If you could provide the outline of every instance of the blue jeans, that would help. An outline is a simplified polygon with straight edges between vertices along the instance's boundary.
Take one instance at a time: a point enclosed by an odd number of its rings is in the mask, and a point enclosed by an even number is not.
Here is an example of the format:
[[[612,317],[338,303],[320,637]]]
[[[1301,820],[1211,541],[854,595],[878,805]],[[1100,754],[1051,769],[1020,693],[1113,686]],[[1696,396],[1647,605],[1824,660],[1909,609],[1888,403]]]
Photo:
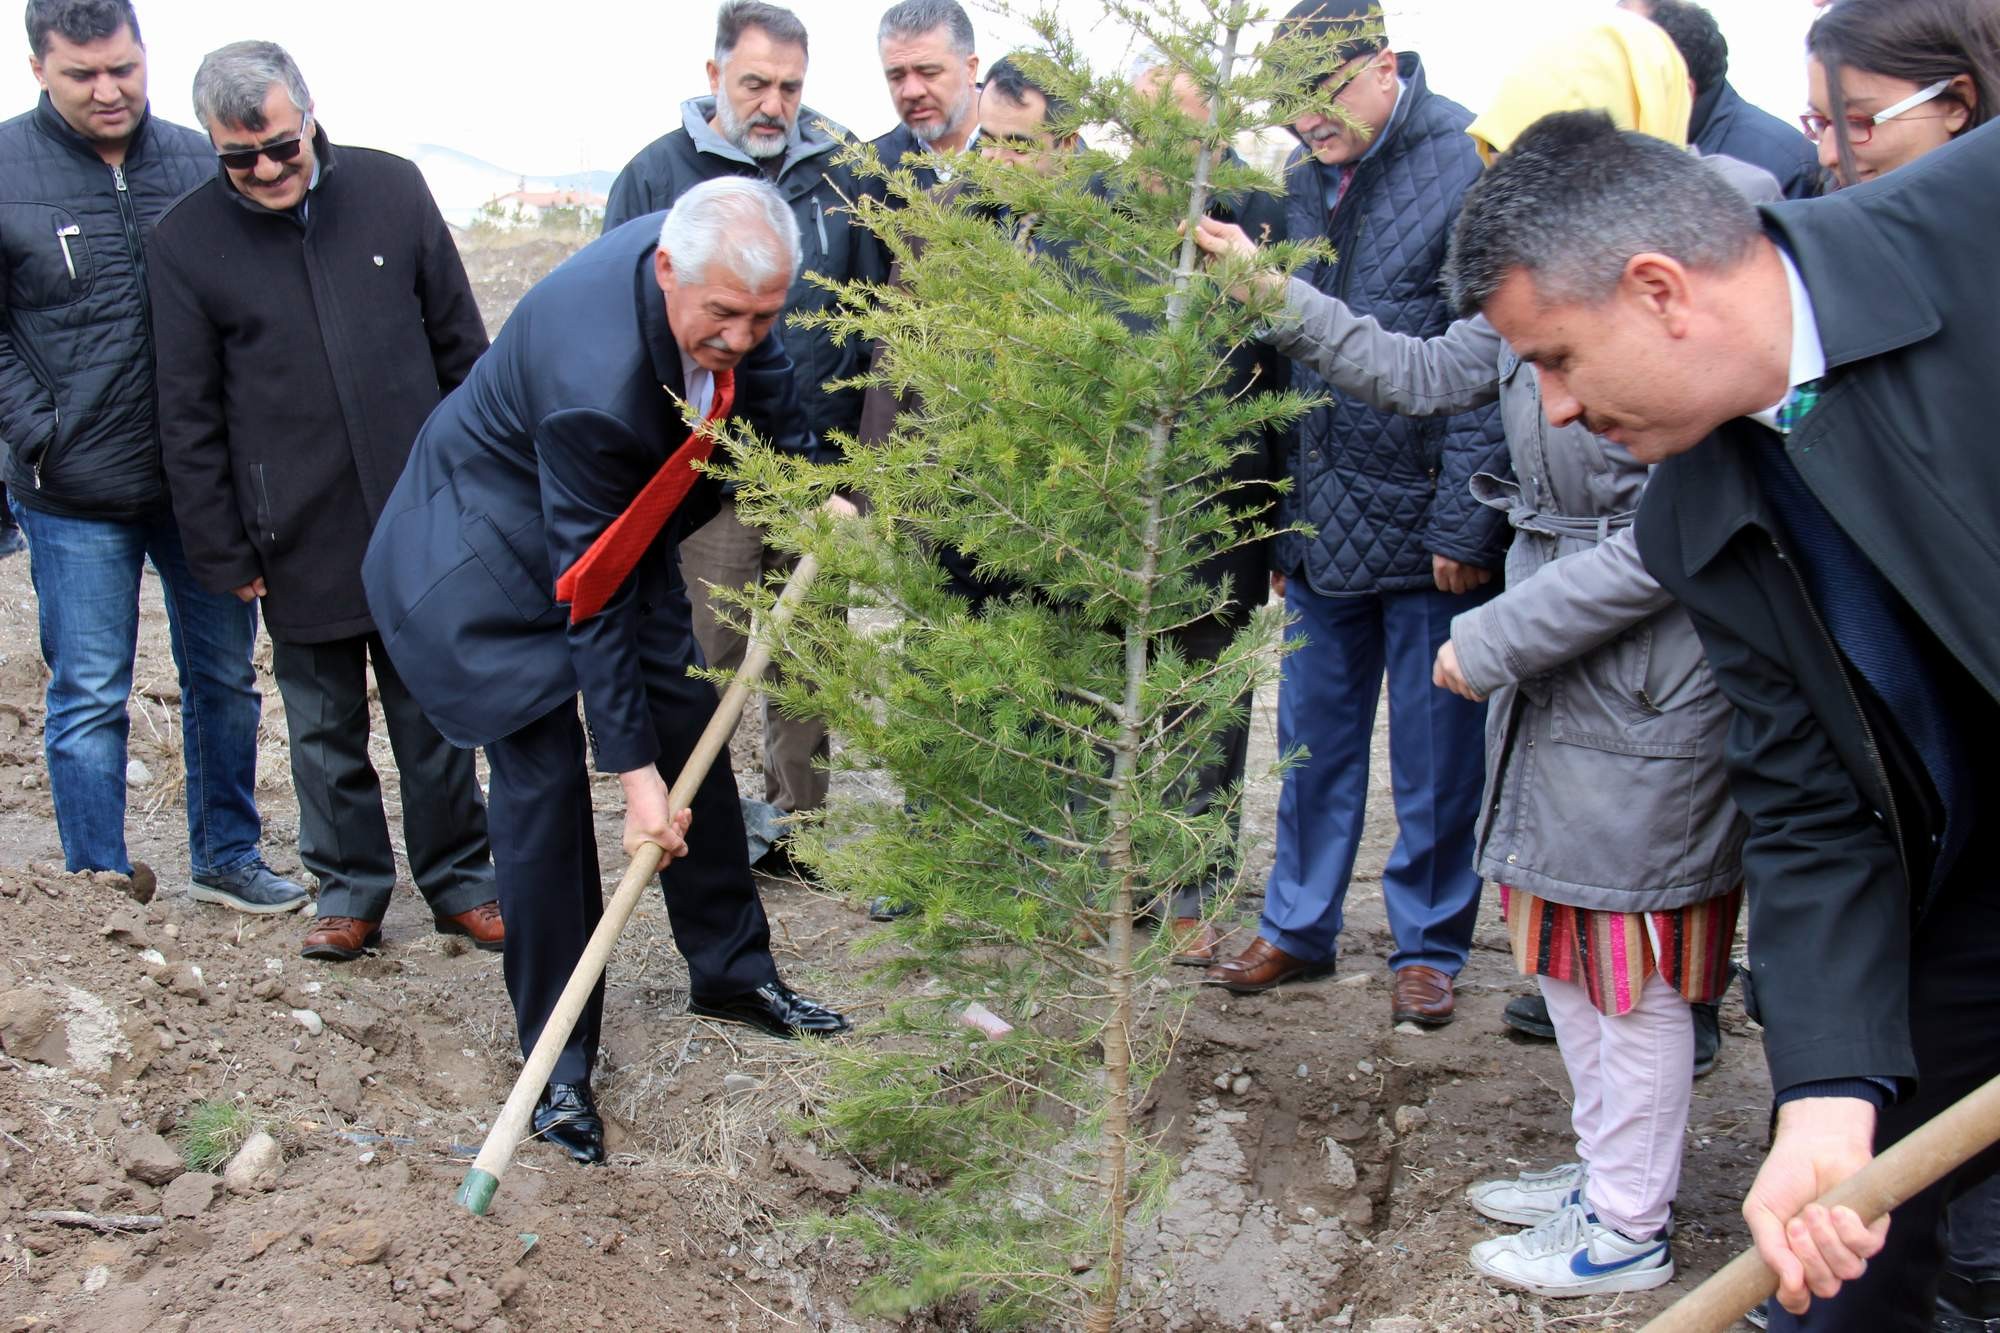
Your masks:
[[[1382,888],[1395,947],[1388,963],[1393,970],[1421,963],[1455,977],[1467,958],[1482,882],[1473,865],[1476,820],[1482,793],[1485,708],[1434,686],[1431,673],[1436,651],[1449,636],[1451,618],[1491,596],[1487,590],[1461,596],[1430,590],[1333,597],[1320,596],[1295,577],[1287,581],[1288,639],[1306,641],[1283,660],[1277,735],[1281,755],[1303,746],[1309,754],[1284,775],[1278,811],[1275,850],[1260,931],[1263,938],[1295,957],[1316,961],[1332,957],[1343,922],[1343,904],[1363,833],[1375,715],[1386,667],[1389,699],[1391,780],[1400,834],[1384,868]]]
[[[190,854],[193,872],[201,878],[224,874],[257,859],[261,828],[254,798],[257,731],[262,707],[251,659],[257,632],[257,606],[201,589],[190,572],[171,512],[132,522],[79,518],[31,510],[10,499],[10,506],[29,542],[32,581],[38,597],[41,650],[52,676],[46,694],[45,755],[67,869],[130,872],[125,837],[127,738],[143,562],[149,559],[160,576],[180,690]]]

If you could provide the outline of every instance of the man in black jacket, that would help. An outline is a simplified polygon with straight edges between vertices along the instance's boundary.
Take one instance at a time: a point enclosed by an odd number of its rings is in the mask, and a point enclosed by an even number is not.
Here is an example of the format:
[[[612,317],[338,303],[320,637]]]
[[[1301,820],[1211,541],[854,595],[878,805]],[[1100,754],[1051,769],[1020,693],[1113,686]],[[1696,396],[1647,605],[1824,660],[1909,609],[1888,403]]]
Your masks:
[[[496,952],[503,941],[473,754],[450,745],[424,717],[384,653],[361,588],[360,563],[370,533],[426,416],[487,348],[484,328],[452,239],[416,167],[389,154],[330,145],[295,62],[272,42],[238,42],[207,55],[195,77],[194,106],[221,159],[216,176],[169,208],[156,226],[149,274],[158,344],[159,410],[164,461],[192,572],[212,592],[262,603],[287,717],[302,861],[320,882],[317,917],[302,943],[305,957],[347,961],[375,942],[398,874],[375,770],[368,755],[371,664],[399,771],[410,869],[439,929]]]
[[[68,869],[131,872],[124,834],[128,716],[143,566],[149,561],[160,576],[180,688],[193,897],[252,913],[296,911],[309,896],[263,864],[254,792],[259,700],[251,657],[256,635],[257,607],[203,589],[190,571],[167,499],[154,406],[153,342],[145,287],[149,231],[167,204],[213,172],[213,154],[200,135],[150,116],[146,96],[146,56],[128,0],[34,0],[26,10],[33,70],[45,90],[37,108],[0,126],[0,427],[9,505],[28,537],[48,684],[45,754]]]
[[[623,169],[612,188],[604,225],[607,233],[632,218],[668,208],[692,186],[720,176],[741,175],[768,180],[793,209],[805,247],[803,265],[788,296],[787,312],[821,311],[834,299],[807,274],[840,280],[881,276],[883,262],[873,237],[852,222],[844,206],[860,189],[852,170],[831,161],[849,136],[801,102],[808,55],[806,29],[793,12],[758,0],[726,0],[719,10],[713,57],[707,67],[711,95],[683,103],[681,127],[647,146]],[[733,499],[725,494],[719,515],[682,547],[697,637],[707,666],[732,671],[744,660],[748,640],[723,617],[735,618],[707,590],[747,585],[792,567],[793,557],[766,544],[760,531],[737,519]],[[835,432],[851,435],[858,423],[862,397],[857,390],[828,387],[862,370],[865,350],[856,341],[838,342],[830,332],[787,324],[780,332],[797,377],[806,426],[824,442]],[[765,701],[764,712],[764,799],[787,815],[822,807],[829,782],[827,733],[820,721],[785,716]],[[782,841],[762,868],[782,874],[793,869]]]
[[[2000,576],[2000,469],[1992,465],[1989,378],[2000,318],[1989,292],[1997,254],[1986,206],[2000,189],[2000,125],[1980,128],[1871,184],[1755,212],[1683,153],[1583,113],[1547,118],[1523,136],[1469,197],[1455,236],[1451,280],[1461,306],[1480,309],[1541,376],[1545,412],[1557,424],[1579,419],[1658,467],[1636,524],[1647,567],[1688,609],[1736,716],[1729,744],[1734,792],[1752,825],[1745,851],[1754,991],[1778,1103],[1773,1148],[1743,1208],[1761,1254],[1781,1279],[1771,1328],[1925,1330],[1939,1270],[1938,1220],[1947,1200],[1994,1173],[1991,1150],[1869,1229],[1851,1211],[1810,1204],[1870,1157],[2000,1070],[2000,898],[1990,890],[1995,838],[1986,811],[2000,786],[1989,737],[2000,733],[2000,642],[1990,600]]]
[[[691,1011],[752,1024],[780,1036],[845,1031],[841,1015],[795,994],[778,979],[750,866],[741,808],[726,756],[710,768],[679,824],[668,823],[668,782],[683,768],[716,704],[713,688],[687,674],[697,657],[676,547],[718,506],[720,485],[691,471],[706,435],[689,435],[685,410],[713,420],[738,411],[778,448],[813,456],[785,349],[773,329],[801,257],[795,219],[770,185],[730,177],[695,186],[663,220],[644,218],[611,231],[536,285],[509,319],[492,349],[428,419],[371,540],[362,571],[372,615],[411,692],[450,741],[488,748],[493,849],[506,932],[505,971],[524,1053],[533,1047],[603,910],[585,736],[600,771],[618,773],[625,798],[625,851],[653,842],[680,858],[660,876],[676,943],[688,961]],[[561,1054],[535,1116],[535,1128],[584,1162],[602,1160],[602,1129],[588,1088],[601,1021],[602,982]]]
[[[945,157],[967,149],[977,126],[980,92],[974,27],[958,0],[902,0],[884,13],[877,34],[884,75],[898,118],[898,125],[871,142],[884,166],[892,170],[905,166],[905,159],[926,151]],[[929,190],[947,179],[931,166],[909,163],[919,186]]]
[[[1787,122],[1746,101],[1727,80],[1729,47],[1712,12],[1690,0],[1621,0],[1621,7],[1647,18],[1666,31],[1687,63],[1695,97],[1687,138],[1703,155],[1732,157],[1772,172],[1787,198],[1811,198],[1821,193],[1822,174],[1814,145],[1803,136],[1795,122]]]

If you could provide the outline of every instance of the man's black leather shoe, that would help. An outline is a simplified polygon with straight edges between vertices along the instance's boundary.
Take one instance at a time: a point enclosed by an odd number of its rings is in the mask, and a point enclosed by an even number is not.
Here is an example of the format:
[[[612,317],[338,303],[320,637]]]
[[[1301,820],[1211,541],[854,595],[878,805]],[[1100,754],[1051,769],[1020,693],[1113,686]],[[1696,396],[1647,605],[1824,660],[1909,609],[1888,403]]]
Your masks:
[[[793,882],[812,888],[822,887],[816,872],[793,856],[790,838],[781,838],[751,867],[755,873],[777,880]]]
[[[690,997],[689,1012],[696,1015],[748,1024],[775,1036],[789,1038],[805,1035],[826,1036],[846,1032],[850,1026],[844,1016],[832,1009],[797,994],[782,982],[774,981],[752,991],[730,997]]]
[[[1536,1040],[1553,1041],[1556,1034],[1545,999],[1539,994],[1514,997],[1503,1009],[1503,1021],[1507,1027]]]
[[[601,1163],[604,1157],[603,1124],[587,1084],[565,1084],[551,1082],[545,1089],[534,1110],[532,1123],[536,1136],[558,1146],[575,1160],[585,1165]]]

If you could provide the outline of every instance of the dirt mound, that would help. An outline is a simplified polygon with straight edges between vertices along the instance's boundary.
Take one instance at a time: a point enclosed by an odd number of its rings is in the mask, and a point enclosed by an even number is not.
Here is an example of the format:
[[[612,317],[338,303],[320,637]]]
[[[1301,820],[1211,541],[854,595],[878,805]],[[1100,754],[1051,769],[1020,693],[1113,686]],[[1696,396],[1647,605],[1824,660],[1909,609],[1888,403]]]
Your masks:
[[[489,1218],[472,1220],[450,1197],[514,1069],[496,959],[449,937],[391,930],[391,952],[342,969],[296,959],[297,918],[241,918],[165,895],[142,904],[123,876],[73,876],[32,865],[0,875],[0,1247],[0,1313],[18,1316],[17,1327],[501,1328],[766,1326],[781,1316],[808,1327],[846,1327],[818,1311],[818,1262],[799,1263],[806,1244],[768,1227],[774,1212],[801,1213],[838,1186],[838,1162],[814,1174],[812,1151],[775,1130],[781,1115],[804,1109],[786,1073],[799,1059],[793,1048],[688,1020],[633,1019],[614,1027],[612,1048],[657,1044],[666,1061],[609,1061],[600,1084],[608,1108],[642,1112],[645,1129],[614,1123],[613,1149],[628,1149],[610,1170],[580,1171],[538,1145],[525,1148]],[[231,1192],[215,1176],[186,1174],[177,1132],[197,1102],[238,1104],[286,1147],[274,1188]],[[143,1230],[102,1234],[34,1217],[52,1210],[161,1219]],[[634,1014],[641,992],[623,985],[613,993]],[[467,997],[491,1021],[469,1028]]]

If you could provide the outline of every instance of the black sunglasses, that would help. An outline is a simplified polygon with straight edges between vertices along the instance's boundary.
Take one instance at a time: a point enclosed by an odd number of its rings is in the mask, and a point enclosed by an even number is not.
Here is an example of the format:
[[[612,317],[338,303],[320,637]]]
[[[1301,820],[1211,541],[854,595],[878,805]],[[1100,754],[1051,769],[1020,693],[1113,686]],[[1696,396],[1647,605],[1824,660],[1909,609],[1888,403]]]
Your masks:
[[[307,140],[311,126],[311,117],[303,119],[299,132],[293,137],[246,150],[220,151],[216,154],[223,165],[232,170],[245,171],[254,169],[260,157],[269,157],[274,163],[286,163],[296,158]]]

